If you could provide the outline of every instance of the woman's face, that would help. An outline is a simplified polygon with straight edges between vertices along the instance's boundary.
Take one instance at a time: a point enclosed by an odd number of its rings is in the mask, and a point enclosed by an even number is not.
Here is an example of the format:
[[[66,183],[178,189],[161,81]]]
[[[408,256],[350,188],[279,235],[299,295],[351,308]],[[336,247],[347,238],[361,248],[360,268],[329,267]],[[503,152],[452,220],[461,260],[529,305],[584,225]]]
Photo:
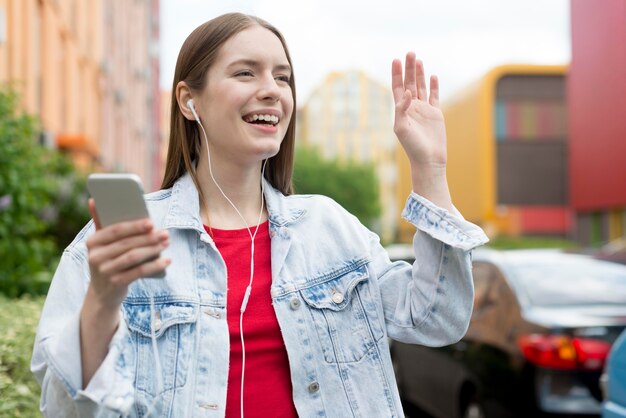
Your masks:
[[[206,131],[212,155],[224,161],[243,163],[253,163],[277,154],[289,124],[294,107],[292,93],[289,83],[291,69],[281,42],[272,32],[260,26],[253,26],[235,35],[222,45],[216,60],[207,73],[207,83],[199,98],[194,101]]]

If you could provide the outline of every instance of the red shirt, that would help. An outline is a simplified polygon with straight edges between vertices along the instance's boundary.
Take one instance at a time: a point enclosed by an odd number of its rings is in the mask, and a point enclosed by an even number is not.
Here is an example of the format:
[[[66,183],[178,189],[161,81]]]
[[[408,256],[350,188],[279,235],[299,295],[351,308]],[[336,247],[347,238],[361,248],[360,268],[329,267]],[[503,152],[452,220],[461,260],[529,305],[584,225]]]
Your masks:
[[[287,354],[271,299],[270,290],[272,278],[271,273],[271,250],[268,222],[260,224],[255,240],[254,275],[252,289],[246,309],[243,315],[243,330],[246,356],[244,390],[244,414],[245,418],[262,417],[298,417],[293,403],[291,379]],[[221,230],[204,226],[208,233],[212,235],[215,243],[226,264],[228,285],[227,300],[227,320],[230,336],[230,360],[227,393],[226,418],[240,418],[241,373],[242,369],[242,347],[239,327],[240,311],[244,295],[250,279],[250,261],[251,239],[247,229],[233,230]],[[253,234],[256,226],[250,228]]]

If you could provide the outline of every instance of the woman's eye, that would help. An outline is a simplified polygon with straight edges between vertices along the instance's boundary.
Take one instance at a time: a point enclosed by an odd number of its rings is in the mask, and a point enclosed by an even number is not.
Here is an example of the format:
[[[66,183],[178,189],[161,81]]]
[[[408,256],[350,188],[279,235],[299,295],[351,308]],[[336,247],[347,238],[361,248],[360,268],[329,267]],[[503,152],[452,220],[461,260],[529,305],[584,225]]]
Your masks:
[[[253,75],[251,71],[247,70],[245,70],[237,73],[236,76],[241,77],[248,77]]]
[[[283,76],[277,76],[276,79],[277,80],[287,83],[289,83],[290,79],[290,77],[285,75],[281,75]]]

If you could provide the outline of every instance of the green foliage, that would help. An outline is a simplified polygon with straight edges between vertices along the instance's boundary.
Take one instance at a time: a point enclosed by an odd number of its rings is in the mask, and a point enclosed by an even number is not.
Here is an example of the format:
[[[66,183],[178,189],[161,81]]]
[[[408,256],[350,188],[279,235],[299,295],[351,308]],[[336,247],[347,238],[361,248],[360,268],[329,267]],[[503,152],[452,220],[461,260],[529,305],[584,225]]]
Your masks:
[[[487,246],[491,248],[502,250],[515,249],[527,249],[550,248],[573,249],[577,247],[575,243],[566,239],[557,237],[527,236],[498,236],[491,239]]]
[[[0,327],[2,334],[0,341],[0,418],[17,417],[37,417],[41,416],[38,409],[40,394],[40,388],[30,371],[29,367],[36,329],[44,299],[25,297],[21,299],[10,300],[0,295]]]
[[[67,245],[69,236],[75,234],[89,217],[86,207],[86,197],[81,197],[85,182],[74,170],[67,157],[56,151],[47,149],[37,143],[38,124],[32,116],[16,113],[17,97],[15,93],[0,90],[0,292],[13,297],[27,293],[42,294],[46,292],[62,246]]]
[[[317,150],[301,146],[296,152],[294,176],[294,185],[297,192],[305,194],[321,194],[332,198],[357,217],[365,225],[371,227],[380,215],[381,211],[379,197],[378,183],[374,167],[370,164],[360,164],[353,162],[341,163],[335,159],[324,159]]]

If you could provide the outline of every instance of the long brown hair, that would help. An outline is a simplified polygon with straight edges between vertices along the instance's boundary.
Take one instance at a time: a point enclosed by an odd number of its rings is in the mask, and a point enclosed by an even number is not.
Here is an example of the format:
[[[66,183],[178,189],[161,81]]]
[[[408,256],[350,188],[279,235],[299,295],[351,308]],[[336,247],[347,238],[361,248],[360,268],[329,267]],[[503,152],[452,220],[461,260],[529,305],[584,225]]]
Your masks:
[[[208,71],[215,61],[222,45],[233,36],[250,27],[258,25],[267,29],[276,35],[281,42],[292,71],[289,83],[292,93],[294,108],[285,136],[281,144],[279,152],[268,160],[265,171],[265,178],[276,188],[286,195],[293,194],[292,177],[295,141],[296,103],[296,94],[292,63],[284,37],[275,27],[258,17],[237,13],[228,13],[208,21],[197,28],[188,36],[181,48],[176,65],[172,89],[171,118],[168,151],[162,188],[170,188],[185,172],[189,172],[199,192],[201,205],[204,206],[205,202],[194,164],[200,154],[201,146],[201,137],[195,122],[184,117],[178,105],[176,95],[176,86],[183,80],[192,91],[201,91],[205,86]]]

